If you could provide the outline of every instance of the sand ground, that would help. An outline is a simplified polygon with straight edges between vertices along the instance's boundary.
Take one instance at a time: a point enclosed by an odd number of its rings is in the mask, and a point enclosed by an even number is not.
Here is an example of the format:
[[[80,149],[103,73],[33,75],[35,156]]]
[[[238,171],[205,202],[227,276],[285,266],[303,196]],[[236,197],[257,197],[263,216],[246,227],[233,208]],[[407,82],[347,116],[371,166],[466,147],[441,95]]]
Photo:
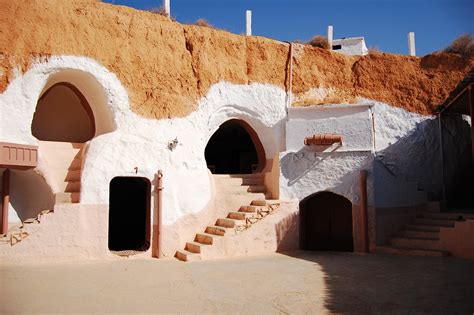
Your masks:
[[[474,261],[451,258],[419,257],[406,257],[382,255],[360,255],[345,253],[323,253],[298,251],[291,253],[185,263],[173,259],[155,260],[131,260],[70,264],[0,266],[0,313],[214,313],[238,313],[245,314],[278,313],[309,313],[314,314],[331,313],[390,314],[410,313],[451,314],[474,314]]]

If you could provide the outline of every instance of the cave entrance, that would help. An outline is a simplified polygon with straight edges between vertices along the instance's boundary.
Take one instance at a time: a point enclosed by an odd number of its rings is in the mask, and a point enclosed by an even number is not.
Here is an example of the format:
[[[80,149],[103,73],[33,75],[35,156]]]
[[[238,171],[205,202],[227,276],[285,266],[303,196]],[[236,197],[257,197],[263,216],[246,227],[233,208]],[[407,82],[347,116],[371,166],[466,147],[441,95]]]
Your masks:
[[[96,130],[94,116],[92,109],[87,100],[78,88],[73,84],[66,82],[59,82],[47,89],[38,100],[32,123],[32,133],[37,139],[47,141],[82,143],[86,142],[94,137]]]
[[[316,251],[342,251],[351,252],[354,250],[353,245],[352,211],[352,203],[347,199],[339,195],[329,192],[321,192],[306,198],[300,202],[300,246],[302,249]]]
[[[242,120],[232,119],[222,124],[216,132],[211,137],[205,149],[205,157],[208,168],[215,174],[249,174],[259,172],[264,168],[265,160],[265,155],[263,147],[256,133],[251,126]]]
[[[108,246],[109,250],[114,251],[145,251],[149,249],[150,245],[150,227],[151,217],[150,213],[151,197],[151,184],[148,178],[140,177],[114,177],[110,183],[109,209]]]

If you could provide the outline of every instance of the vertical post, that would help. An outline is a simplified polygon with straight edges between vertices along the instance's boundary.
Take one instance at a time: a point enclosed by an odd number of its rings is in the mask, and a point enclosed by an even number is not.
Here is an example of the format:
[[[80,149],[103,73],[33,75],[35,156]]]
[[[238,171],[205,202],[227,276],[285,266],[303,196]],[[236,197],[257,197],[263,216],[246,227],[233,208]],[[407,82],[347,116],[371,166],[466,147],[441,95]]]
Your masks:
[[[443,114],[439,113],[438,118],[439,123],[438,126],[439,132],[440,152],[441,172],[441,180],[442,196],[442,200],[445,201],[446,200],[445,183],[444,164],[444,156],[443,147],[442,128],[442,115]]]
[[[2,209],[1,218],[2,220],[0,228],[1,228],[0,234],[7,234],[8,230],[8,217],[10,186],[10,169],[6,169],[3,173],[2,180],[2,206],[1,211]]]
[[[362,231],[362,252],[367,253],[369,252],[368,227],[367,201],[367,170],[361,170],[359,178],[360,196],[360,216]]]
[[[247,36],[251,36],[252,34],[252,11],[250,10],[246,10],[246,34]]]
[[[327,41],[328,39],[329,50],[332,50],[333,42],[333,26],[331,25],[329,25],[327,29]]]
[[[473,116],[474,114],[474,104],[472,85],[468,85],[467,89],[469,106],[470,106],[471,126],[471,141],[472,149],[471,147],[472,157],[472,163],[473,173],[471,174],[473,179],[474,179],[474,128],[473,124],[474,120]],[[472,191],[471,197],[473,202],[474,200],[474,191]],[[473,188],[474,187],[474,183],[472,183]]]
[[[158,258],[162,258],[162,189],[163,191],[162,180],[163,174],[161,170],[158,170],[156,180],[156,184],[155,189],[157,197],[157,217],[156,224],[154,224],[153,231],[152,257]]]
[[[170,0],[163,0],[163,7],[167,16],[170,17]]]
[[[415,41],[415,33],[413,32],[409,32],[408,35],[408,45],[409,55],[412,56],[416,56]]]

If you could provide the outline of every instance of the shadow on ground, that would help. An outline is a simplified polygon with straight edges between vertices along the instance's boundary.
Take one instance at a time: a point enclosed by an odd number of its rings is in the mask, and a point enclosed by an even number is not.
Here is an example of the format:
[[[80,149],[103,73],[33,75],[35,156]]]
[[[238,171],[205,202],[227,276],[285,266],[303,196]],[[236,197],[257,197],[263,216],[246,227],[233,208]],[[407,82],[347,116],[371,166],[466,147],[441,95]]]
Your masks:
[[[298,259],[313,263],[322,269],[326,289],[325,300],[325,308],[331,312],[338,313],[377,314],[423,313],[438,314],[474,314],[474,261],[452,258],[428,257],[413,257],[369,254],[365,255],[350,253],[340,253],[297,251],[282,254]]]

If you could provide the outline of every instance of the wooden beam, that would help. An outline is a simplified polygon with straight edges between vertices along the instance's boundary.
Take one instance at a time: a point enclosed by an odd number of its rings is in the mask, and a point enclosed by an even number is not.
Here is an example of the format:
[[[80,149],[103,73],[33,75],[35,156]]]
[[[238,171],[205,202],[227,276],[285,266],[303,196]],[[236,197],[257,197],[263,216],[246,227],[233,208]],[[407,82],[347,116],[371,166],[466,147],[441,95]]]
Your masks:
[[[11,170],[7,169],[3,172],[2,181],[2,200],[1,217],[2,221],[0,226],[1,230],[0,229],[0,234],[7,234],[8,230],[8,217],[10,186],[10,171]]]
[[[442,113],[450,107],[457,99],[469,89],[470,90],[472,86],[472,83],[469,83],[466,87],[451,100],[446,106],[441,109],[440,114]],[[472,115],[471,116],[472,118]]]

